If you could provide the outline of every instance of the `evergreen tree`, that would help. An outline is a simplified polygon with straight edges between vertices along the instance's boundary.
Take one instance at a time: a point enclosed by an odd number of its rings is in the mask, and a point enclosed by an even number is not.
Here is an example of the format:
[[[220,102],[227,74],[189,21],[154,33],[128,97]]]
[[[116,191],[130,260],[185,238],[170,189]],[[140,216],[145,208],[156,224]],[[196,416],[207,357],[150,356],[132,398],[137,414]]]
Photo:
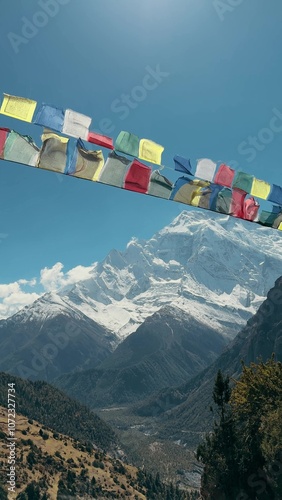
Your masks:
[[[215,421],[213,432],[207,435],[204,442],[200,444],[197,450],[197,458],[205,464],[202,480],[201,495],[206,499],[225,499],[231,500],[235,499],[240,490],[240,485],[238,481],[238,441],[236,433],[235,424],[229,402],[231,393],[229,378],[224,378],[220,370],[218,371],[213,392],[213,400],[217,407],[217,414],[219,421]]]
[[[0,500],[4,500],[8,499],[8,496],[6,492],[0,483]]]
[[[40,491],[38,486],[33,482],[26,487],[25,492],[26,496],[28,500],[40,500]]]
[[[244,487],[243,489],[252,499],[259,495],[259,500],[268,500],[275,499],[277,495],[282,498],[281,478],[272,473],[271,468],[275,461],[281,465],[281,477],[282,471],[282,461],[280,461],[280,453],[282,449],[282,389],[281,385],[282,375],[282,364],[275,361],[274,356],[266,362],[251,363],[249,368],[243,364],[243,372],[239,380],[235,382],[235,386],[232,392],[231,403],[237,426],[240,432],[241,440],[241,456],[240,473]]]
[[[243,372],[231,392],[228,377],[224,378],[220,372],[218,372],[213,393],[213,399],[216,405],[219,422],[215,422],[213,431],[207,435],[204,442],[198,447],[197,456],[204,464],[204,472],[202,478],[201,492],[204,499],[215,500],[275,500],[282,497],[282,364],[275,361],[274,357],[266,362],[253,363],[247,368],[243,363]]]

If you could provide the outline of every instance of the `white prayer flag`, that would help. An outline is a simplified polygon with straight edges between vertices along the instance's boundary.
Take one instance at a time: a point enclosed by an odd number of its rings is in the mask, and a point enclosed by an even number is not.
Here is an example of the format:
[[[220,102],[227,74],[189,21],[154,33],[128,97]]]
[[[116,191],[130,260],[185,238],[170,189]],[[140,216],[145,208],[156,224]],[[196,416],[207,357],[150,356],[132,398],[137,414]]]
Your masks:
[[[209,159],[199,159],[197,165],[195,175],[195,177],[206,180],[211,182],[213,180],[216,168],[216,163]]]
[[[87,140],[92,119],[89,117],[71,110],[67,109],[65,113],[64,123],[62,132],[67,135],[72,136],[70,137],[80,138],[84,140]]]

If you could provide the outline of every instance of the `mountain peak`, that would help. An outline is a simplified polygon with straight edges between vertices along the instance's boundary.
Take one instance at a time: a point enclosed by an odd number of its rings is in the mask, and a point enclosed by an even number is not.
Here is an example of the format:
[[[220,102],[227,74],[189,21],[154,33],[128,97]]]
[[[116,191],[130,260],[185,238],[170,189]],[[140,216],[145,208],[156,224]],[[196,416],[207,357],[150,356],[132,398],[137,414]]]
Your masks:
[[[221,214],[208,214],[198,211],[183,211],[169,224],[145,242],[132,237],[123,253],[113,249],[102,262],[93,266],[90,280],[81,281],[71,294],[65,291],[60,294],[66,302],[73,304],[96,321],[119,334],[121,338],[132,332],[149,316],[165,305],[170,304],[197,315],[202,315],[207,324],[212,321],[213,326],[228,335],[234,336],[247,319],[254,313],[279,275],[282,263],[281,244],[281,235],[262,227]]]
[[[93,265],[88,278],[66,287],[57,293],[49,292],[19,313],[28,318],[57,314],[62,310],[64,314],[80,312],[108,330],[115,333],[122,339],[134,331],[150,316],[161,308],[167,305],[178,307],[211,325],[221,333],[233,338],[247,320],[254,314],[279,275],[282,263],[281,236],[280,232],[233,218],[222,214],[206,214],[202,211],[186,211],[180,213],[172,222],[146,241],[132,238],[123,252],[113,249],[104,260]]]

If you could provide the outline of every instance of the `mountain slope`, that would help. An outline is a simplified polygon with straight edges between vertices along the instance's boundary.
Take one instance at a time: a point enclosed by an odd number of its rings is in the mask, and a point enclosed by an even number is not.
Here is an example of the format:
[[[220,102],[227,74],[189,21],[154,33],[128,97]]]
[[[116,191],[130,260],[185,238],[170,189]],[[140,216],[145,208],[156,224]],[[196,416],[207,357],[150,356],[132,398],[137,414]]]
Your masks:
[[[150,316],[167,305],[181,309],[210,328],[225,336],[228,340],[232,339],[255,312],[279,274],[282,265],[281,236],[280,231],[275,231],[243,221],[217,214],[208,217],[200,212],[183,212],[170,224],[146,242],[131,241],[123,253],[113,250],[104,261],[93,265],[90,279],[83,280],[57,293],[48,293],[7,320],[0,321],[0,346],[1,354],[0,369],[33,379],[44,379],[50,381],[64,373],[97,367],[128,334],[132,333]]]
[[[39,299],[30,306],[28,306],[8,319],[0,321],[0,370],[7,371],[26,378],[46,380],[50,381],[63,373],[96,366],[111,353],[117,342],[116,336],[73,307],[64,302],[58,295],[49,293]]]
[[[207,366],[219,355],[226,343],[226,339],[215,330],[176,307],[166,306],[149,318],[138,328],[136,332],[128,336],[106,360],[95,370],[66,375],[55,381],[58,386],[72,396],[88,403],[91,407],[123,404],[139,400],[164,387],[177,385],[187,380]]]
[[[172,390],[166,390],[138,409],[138,413],[144,415],[162,415],[163,422],[160,435],[180,438],[189,445],[193,446],[197,443],[200,433],[206,431],[211,423],[211,415],[209,410],[212,400],[212,391],[216,374],[219,369],[232,377],[237,377],[241,370],[241,359],[247,364],[260,358],[265,361],[274,353],[278,361],[282,361],[282,277],[275,281],[275,286],[267,293],[267,298],[254,316],[250,319],[245,327],[211,366],[206,369],[186,384]]]
[[[105,453],[97,448],[95,444],[86,446],[83,442],[59,433],[37,421],[17,414],[16,467],[16,486],[14,495],[8,494],[7,468],[0,468],[0,499],[5,500],[17,496],[17,498],[42,499],[46,498],[62,500],[68,499],[85,500],[108,498],[126,498],[130,500],[144,500],[148,497],[161,500],[168,497],[177,500],[195,500],[201,496],[197,491],[189,493],[161,482],[159,475],[155,477],[148,473]],[[7,422],[7,409],[0,406],[0,463],[7,464],[7,447],[6,443],[7,433],[5,422]]]
[[[60,292],[65,301],[73,305],[102,325],[115,332],[122,338],[133,332],[149,316],[165,305],[174,305],[201,319],[229,337],[234,338],[249,317],[253,315],[278,276],[282,265],[281,234],[266,228],[219,214],[209,214],[208,219],[204,213],[191,211],[182,213],[167,226],[147,241],[132,240],[124,253],[113,250],[103,262],[94,264],[90,278]]]
[[[35,420],[28,419],[18,413],[16,449],[17,453],[16,476],[16,494],[24,493],[28,487],[29,495],[22,498],[43,498],[44,493],[51,499],[75,498],[79,499],[94,498],[118,498],[126,492],[127,498],[134,500],[137,494],[140,500],[145,498],[138,483],[137,475],[138,469],[123,463],[97,450],[94,442],[94,447],[89,446],[85,447],[85,443],[63,434],[59,434],[54,429],[50,428]],[[0,442],[0,461],[7,462],[6,431],[4,424],[7,420],[7,410],[0,406],[0,432],[2,438]],[[0,471],[0,498],[4,500],[7,496],[7,471],[3,467]],[[30,494],[33,489],[39,491],[40,496]],[[1,485],[5,485],[5,489],[1,489]]]
[[[62,392],[45,382],[32,382],[0,372],[0,405],[6,407],[7,405],[7,391],[8,383],[15,383],[17,413],[20,413],[30,419],[34,419],[62,434],[66,434],[71,437],[86,442],[93,442],[104,451],[116,449],[117,439],[112,429],[101,419],[86,407],[75,401],[70,398]]]

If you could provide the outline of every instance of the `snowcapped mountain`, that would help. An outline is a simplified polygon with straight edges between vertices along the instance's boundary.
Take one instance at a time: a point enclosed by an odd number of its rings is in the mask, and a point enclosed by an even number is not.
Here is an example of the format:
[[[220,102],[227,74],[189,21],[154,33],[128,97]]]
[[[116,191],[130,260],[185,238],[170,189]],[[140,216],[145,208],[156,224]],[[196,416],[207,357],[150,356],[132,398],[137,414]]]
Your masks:
[[[0,368],[25,376],[41,377],[50,380],[61,374],[76,370],[95,368],[113,352],[119,343],[138,328],[148,318],[167,306],[176,311],[180,321],[187,315],[201,324],[201,328],[207,327],[226,337],[225,341],[235,337],[250,317],[254,315],[269,290],[281,274],[282,262],[281,233],[258,225],[216,214],[207,218],[202,212],[183,212],[170,224],[147,241],[131,240],[124,252],[111,251],[103,262],[93,264],[90,278],[78,282],[73,286],[56,293],[48,293],[6,320],[0,320],[0,345],[1,357]]]
[[[59,296],[63,301],[118,335],[121,340],[134,331],[149,316],[165,305],[175,306],[198,318],[203,322],[230,337],[234,337],[249,317],[254,314],[281,273],[282,265],[282,240],[280,232],[220,214],[206,215],[202,212],[184,211],[170,224],[147,241],[130,240],[125,252],[111,251],[103,262],[93,264],[91,279],[80,281],[70,288],[60,291]]]
[[[165,306],[148,318],[144,322],[135,332],[130,335],[95,369],[89,369],[74,373],[67,373],[53,382],[66,393],[93,408],[114,406],[136,402],[166,387],[174,387],[186,382],[212,363],[221,353],[226,344],[226,339],[218,332],[187,313],[171,306]]]
[[[213,418],[210,409],[212,403],[212,395],[214,383],[218,370],[232,378],[238,378],[242,370],[242,359],[247,366],[253,362],[257,363],[261,358],[264,362],[275,353],[275,360],[282,362],[282,311],[281,307],[282,285],[282,275],[269,291],[266,298],[256,313],[248,322],[236,337],[226,348],[222,353],[207,369],[202,371],[198,376],[191,379],[181,386],[167,389],[141,404],[137,411],[141,415],[165,415],[164,419],[156,424],[160,436],[165,437],[170,436],[170,439],[184,439],[188,448],[195,449],[199,443],[199,437],[212,427]]]
[[[56,294],[48,293],[10,318],[0,321],[0,370],[10,372],[25,378],[42,379],[50,381],[63,373],[84,369],[93,368],[101,363],[116,347],[118,339],[114,334],[85,315],[80,311],[68,304]]]

